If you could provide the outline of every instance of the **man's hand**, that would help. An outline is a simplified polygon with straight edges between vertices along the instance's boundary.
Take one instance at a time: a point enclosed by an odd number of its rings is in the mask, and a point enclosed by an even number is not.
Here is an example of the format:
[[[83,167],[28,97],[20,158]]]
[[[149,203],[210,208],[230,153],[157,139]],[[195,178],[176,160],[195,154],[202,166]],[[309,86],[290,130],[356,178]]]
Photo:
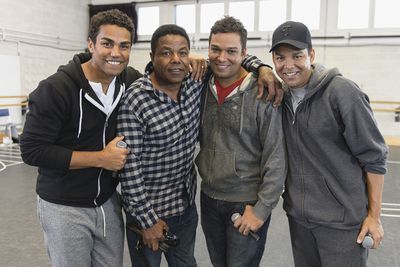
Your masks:
[[[238,228],[240,233],[246,236],[250,233],[250,231],[256,232],[264,223],[264,221],[260,219],[255,215],[253,211],[253,207],[251,205],[247,205],[245,209],[244,214],[239,218],[235,220],[234,225],[235,228]]]
[[[191,76],[194,80],[198,81],[202,80],[207,70],[207,63],[205,58],[204,57],[196,56],[191,54],[189,57],[190,63],[190,68]]]
[[[123,136],[119,136],[110,141],[104,149],[99,151],[73,151],[72,154],[69,169],[78,169],[94,167],[99,168],[103,168],[108,170],[115,171],[120,170],[124,165],[126,161],[127,156],[129,153],[129,149],[125,148],[120,148],[116,146],[116,142],[123,140],[124,138]]]
[[[108,170],[115,171],[122,169],[126,161],[127,156],[129,152],[130,151],[126,148],[120,148],[116,146],[117,142],[122,140],[125,138],[122,136],[118,136],[113,139],[113,140],[109,142],[105,148],[101,151],[102,155],[101,159],[102,163],[101,164],[103,168]]]
[[[154,251],[157,251],[159,248],[159,242],[163,240],[164,238],[164,229],[168,228],[167,224],[162,220],[160,219],[158,222],[151,227],[147,229],[143,229],[142,232],[143,243],[147,246]]]
[[[373,248],[374,249],[378,248],[382,240],[384,235],[384,231],[381,223],[380,218],[375,218],[369,215],[368,215],[363,222],[362,225],[360,232],[357,238],[357,244],[361,244],[364,239],[364,237],[368,234],[373,238],[374,242],[372,249]]]
[[[373,249],[377,249],[383,239],[384,233],[380,218],[381,212],[382,195],[383,191],[384,177],[382,174],[376,174],[368,172],[366,174],[366,178],[368,197],[368,215],[364,220],[361,227],[360,232],[357,238],[357,243],[361,244],[366,234],[370,234],[374,241]]]
[[[259,71],[258,82],[258,94],[256,98],[261,99],[264,93],[264,88],[266,87],[268,91],[267,101],[273,101],[273,106],[276,107],[280,105],[282,101],[284,92],[279,81],[275,76],[272,70],[272,69],[269,68],[265,66],[261,66],[258,70]]]

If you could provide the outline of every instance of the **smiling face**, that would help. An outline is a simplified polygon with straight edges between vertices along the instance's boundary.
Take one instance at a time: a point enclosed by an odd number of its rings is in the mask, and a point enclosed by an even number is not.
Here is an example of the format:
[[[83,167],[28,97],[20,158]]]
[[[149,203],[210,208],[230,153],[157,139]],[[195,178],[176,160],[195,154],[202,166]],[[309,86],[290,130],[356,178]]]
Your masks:
[[[173,87],[179,89],[182,82],[184,78],[189,71],[189,45],[187,41],[183,36],[174,34],[168,34],[159,38],[154,52],[150,54],[151,58],[154,68],[154,75],[156,79],[159,86],[164,87]]]
[[[241,72],[241,64],[246,54],[246,49],[242,48],[240,36],[238,33],[217,33],[210,36],[209,50],[208,55],[210,62],[210,66],[215,76],[222,85],[229,85],[236,81],[240,78]]]
[[[274,49],[273,54],[273,61],[275,66],[275,70],[278,75],[289,87],[291,89],[299,88],[305,86],[308,82],[312,72],[312,68],[311,64],[313,63],[315,57],[315,53],[312,48],[309,53],[307,49],[299,50],[289,45],[281,45]]]
[[[131,33],[125,28],[114,25],[105,25],[100,25],[99,32],[96,38],[96,43],[89,39],[88,48],[93,57],[90,62],[90,66],[93,71],[91,79],[94,81],[112,80],[115,76],[119,75],[126,67],[128,65],[131,48]]]

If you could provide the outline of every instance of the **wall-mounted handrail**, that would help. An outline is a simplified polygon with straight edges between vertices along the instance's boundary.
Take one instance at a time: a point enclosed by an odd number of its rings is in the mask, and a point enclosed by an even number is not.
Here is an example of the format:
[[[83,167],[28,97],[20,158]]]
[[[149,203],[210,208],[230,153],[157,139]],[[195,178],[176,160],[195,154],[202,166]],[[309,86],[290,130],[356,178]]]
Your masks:
[[[373,111],[380,112],[393,112],[397,113],[395,112],[400,112],[400,108],[391,109],[379,108],[372,108]]]
[[[11,103],[9,104],[0,104],[0,107],[15,107],[15,106],[19,107],[23,107],[28,106],[28,103]]]
[[[12,96],[0,96],[0,98],[22,98],[26,99],[29,97],[25,95],[21,95],[15,96],[16,95]]]
[[[373,104],[381,104],[396,105],[400,105],[400,101],[391,101],[375,100],[371,100],[370,103]]]

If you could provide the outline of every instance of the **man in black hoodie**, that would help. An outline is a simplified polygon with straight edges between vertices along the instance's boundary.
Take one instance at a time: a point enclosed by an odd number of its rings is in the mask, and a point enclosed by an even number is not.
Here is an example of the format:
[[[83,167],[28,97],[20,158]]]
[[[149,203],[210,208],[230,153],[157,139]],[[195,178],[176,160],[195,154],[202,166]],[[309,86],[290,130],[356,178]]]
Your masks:
[[[89,29],[88,46],[90,53],[76,54],[70,63],[60,67],[56,73],[41,82],[36,90],[31,93],[29,99],[29,110],[21,139],[22,157],[25,163],[39,167],[39,171],[36,190],[38,195],[38,216],[44,231],[45,242],[53,266],[122,266],[124,234],[121,206],[116,188],[119,181],[113,176],[114,172],[122,168],[128,153],[127,149],[115,146],[124,137],[115,137],[118,104],[125,89],[134,81],[142,76],[137,70],[127,66],[132,43],[134,26],[130,18],[119,10],[110,10],[96,14],[91,20]]]

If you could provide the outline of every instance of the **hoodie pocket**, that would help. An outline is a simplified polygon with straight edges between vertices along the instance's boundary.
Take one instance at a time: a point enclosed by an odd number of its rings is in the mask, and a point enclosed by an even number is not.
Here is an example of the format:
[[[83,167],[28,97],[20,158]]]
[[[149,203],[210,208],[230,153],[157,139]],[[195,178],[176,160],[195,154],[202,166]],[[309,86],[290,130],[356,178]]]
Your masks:
[[[334,194],[329,185],[323,176],[307,175],[303,176],[304,190],[304,214],[306,218],[309,222],[322,223],[342,223],[344,220],[344,208],[342,204],[338,201]]]
[[[235,153],[219,152],[214,150],[206,149],[201,149],[195,161],[197,165],[199,173],[202,179],[202,181],[214,189],[223,192],[228,192],[236,187],[240,178],[236,171],[235,164]]]

